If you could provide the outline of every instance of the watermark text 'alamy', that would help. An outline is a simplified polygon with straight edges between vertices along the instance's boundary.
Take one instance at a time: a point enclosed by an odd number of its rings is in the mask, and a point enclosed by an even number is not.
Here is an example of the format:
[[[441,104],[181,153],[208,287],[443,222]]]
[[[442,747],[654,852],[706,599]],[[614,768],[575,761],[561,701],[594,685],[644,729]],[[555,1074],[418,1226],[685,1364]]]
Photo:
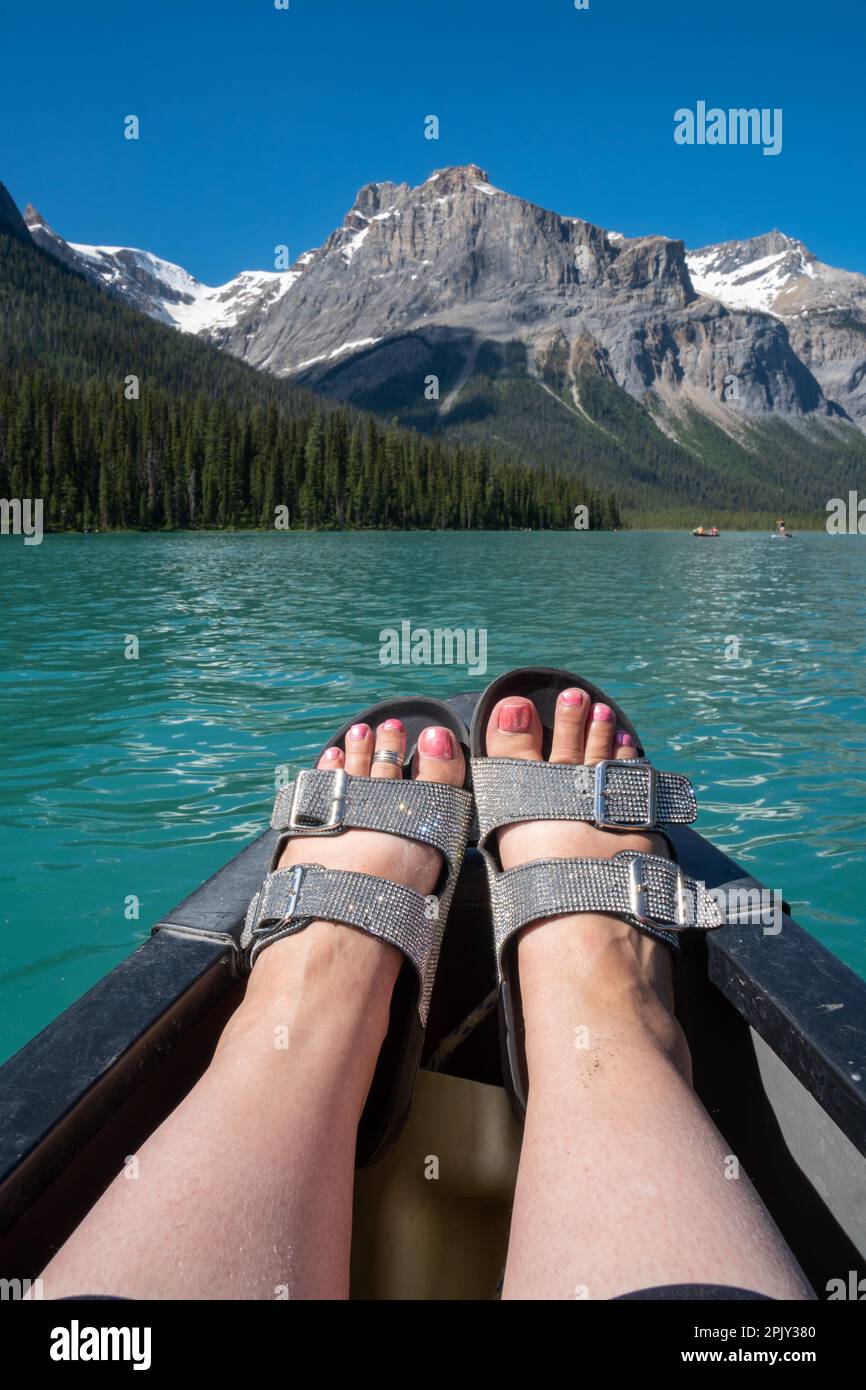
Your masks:
[[[484,675],[487,670],[487,630],[470,628],[413,628],[411,621],[403,619],[398,627],[385,628],[379,632],[379,660],[381,665],[452,665],[465,666],[475,674]]]

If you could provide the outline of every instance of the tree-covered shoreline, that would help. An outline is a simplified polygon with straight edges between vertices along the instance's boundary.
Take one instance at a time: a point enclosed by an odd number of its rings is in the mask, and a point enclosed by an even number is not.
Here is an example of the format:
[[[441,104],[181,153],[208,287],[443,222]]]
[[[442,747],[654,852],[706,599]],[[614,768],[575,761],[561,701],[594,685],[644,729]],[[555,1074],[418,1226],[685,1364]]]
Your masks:
[[[567,529],[573,526],[575,505],[587,506],[589,527],[606,530],[623,524],[615,500],[591,490],[567,475],[495,462],[487,449],[444,445],[370,418],[355,420],[343,409],[287,417],[275,404],[232,406],[221,398],[174,396],[162,389],[145,386],[140,400],[126,400],[121,390],[99,379],[78,385],[38,373],[9,381],[0,374],[0,496],[44,498],[46,530],[152,530],[289,527],[303,529]]]

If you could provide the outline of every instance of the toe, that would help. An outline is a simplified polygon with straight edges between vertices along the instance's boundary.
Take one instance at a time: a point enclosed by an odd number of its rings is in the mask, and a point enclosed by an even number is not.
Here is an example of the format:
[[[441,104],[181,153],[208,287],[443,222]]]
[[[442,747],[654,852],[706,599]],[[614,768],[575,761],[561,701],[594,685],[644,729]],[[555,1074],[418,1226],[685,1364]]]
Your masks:
[[[615,758],[620,759],[634,759],[637,755],[637,751],[634,738],[628,733],[621,730],[616,733],[614,740]]]
[[[379,725],[376,731],[375,750],[371,771],[371,777],[393,779],[402,777],[402,769],[405,752],[405,729],[400,719],[392,718]],[[393,755],[398,761],[391,761],[384,759],[377,761],[377,757],[380,753]]]
[[[610,707],[604,704],[596,704],[592,707],[586,741],[585,762],[591,764],[610,758],[615,724],[614,714]]]
[[[458,786],[463,785],[465,768],[463,753],[458,741],[448,729],[440,726],[429,726],[423,730],[419,738],[415,774],[419,780],[435,781]]]
[[[543,729],[537,711],[529,699],[519,696],[510,696],[500,701],[495,705],[488,722],[486,734],[486,756],[499,757],[514,757],[536,760],[541,758]]]
[[[589,698],[584,691],[577,688],[569,688],[561,692],[557,701],[551,751],[549,761],[555,763],[581,764],[584,759],[584,754],[586,719],[590,703]]]
[[[334,770],[343,767],[345,759],[343,750],[336,746],[332,746],[324,751],[318,760],[317,767],[322,770]]]
[[[350,775],[367,776],[370,772],[373,749],[373,738],[371,729],[366,723],[352,725],[347,733],[345,741],[346,752],[345,757],[345,768]]]

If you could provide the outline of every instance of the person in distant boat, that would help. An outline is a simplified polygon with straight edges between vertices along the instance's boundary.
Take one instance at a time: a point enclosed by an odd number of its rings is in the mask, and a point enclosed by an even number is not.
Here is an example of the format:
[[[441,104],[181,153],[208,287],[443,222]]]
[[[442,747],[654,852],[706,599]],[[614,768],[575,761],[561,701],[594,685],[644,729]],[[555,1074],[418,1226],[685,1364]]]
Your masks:
[[[710,530],[709,535],[716,538],[719,534],[718,528],[714,525]]]
[[[786,535],[786,527],[784,519],[779,518],[777,522],[777,532],[781,535]]]
[[[815,1295],[745,1173],[730,1182],[730,1147],[694,1090],[688,1043],[674,1012],[673,949],[636,928],[628,913],[584,910],[535,922],[515,942],[530,1088],[503,1288],[503,1299],[812,1299]],[[342,1299],[348,1296],[357,1129],[389,1024],[392,992],[401,970],[401,952],[387,940],[335,921],[309,920],[263,949],[204,1074],[136,1154],[134,1182],[124,1168],[43,1271],[44,1298],[103,1296],[137,1299]],[[333,837],[290,837],[280,851],[279,868],[303,865],[383,878],[388,895],[431,895],[440,875],[439,850],[382,832],[353,828]],[[668,858],[666,837],[569,820],[520,820],[518,805],[497,840],[504,870],[541,869],[560,860],[608,861],[622,850]],[[636,757],[638,749],[613,709],[577,686],[557,695],[549,761],[565,768]],[[376,728],[357,723],[319,758],[318,768],[374,785],[377,778],[400,777],[408,740],[401,721],[391,718]],[[543,763],[544,725],[532,699],[512,694],[493,703],[483,731],[484,762]],[[466,772],[461,742],[445,727],[426,727],[418,738],[413,780],[463,788]],[[405,1199],[411,1207],[422,1202],[426,1138],[414,1141],[415,1187]],[[422,1226],[415,1224],[408,1253],[423,1259]]]
[[[694,529],[692,534],[698,536],[705,536],[705,529],[702,525]]]

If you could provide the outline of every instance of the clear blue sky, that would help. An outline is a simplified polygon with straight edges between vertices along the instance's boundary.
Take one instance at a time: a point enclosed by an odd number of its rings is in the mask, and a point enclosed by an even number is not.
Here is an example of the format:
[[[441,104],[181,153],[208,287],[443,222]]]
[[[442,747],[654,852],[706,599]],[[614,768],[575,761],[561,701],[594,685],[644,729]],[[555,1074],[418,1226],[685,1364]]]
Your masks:
[[[692,247],[779,227],[804,241],[826,262],[866,272],[864,113],[866,21],[861,0],[730,0],[705,6],[692,0],[592,0],[586,12],[565,0],[291,0],[289,11],[276,10],[272,0],[87,0],[39,0],[5,9],[0,118],[0,177],[21,207],[30,200],[67,240],[141,246],[179,263],[209,283],[221,283],[243,268],[271,267],[275,243],[287,243],[293,256],[318,243],[341,221],[361,184],[381,180],[420,182],[436,167],[472,161],[487,169],[493,184],[554,209],[630,235],[654,232],[681,237]],[[679,147],[673,142],[674,111],[703,99],[710,105],[783,108],[783,152],[774,159],[751,147]],[[132,113],[142,120],[139,143],[122,139],[122,119]],[[423,119],[433,113],[442,122],[439,142],[423,139]]]

